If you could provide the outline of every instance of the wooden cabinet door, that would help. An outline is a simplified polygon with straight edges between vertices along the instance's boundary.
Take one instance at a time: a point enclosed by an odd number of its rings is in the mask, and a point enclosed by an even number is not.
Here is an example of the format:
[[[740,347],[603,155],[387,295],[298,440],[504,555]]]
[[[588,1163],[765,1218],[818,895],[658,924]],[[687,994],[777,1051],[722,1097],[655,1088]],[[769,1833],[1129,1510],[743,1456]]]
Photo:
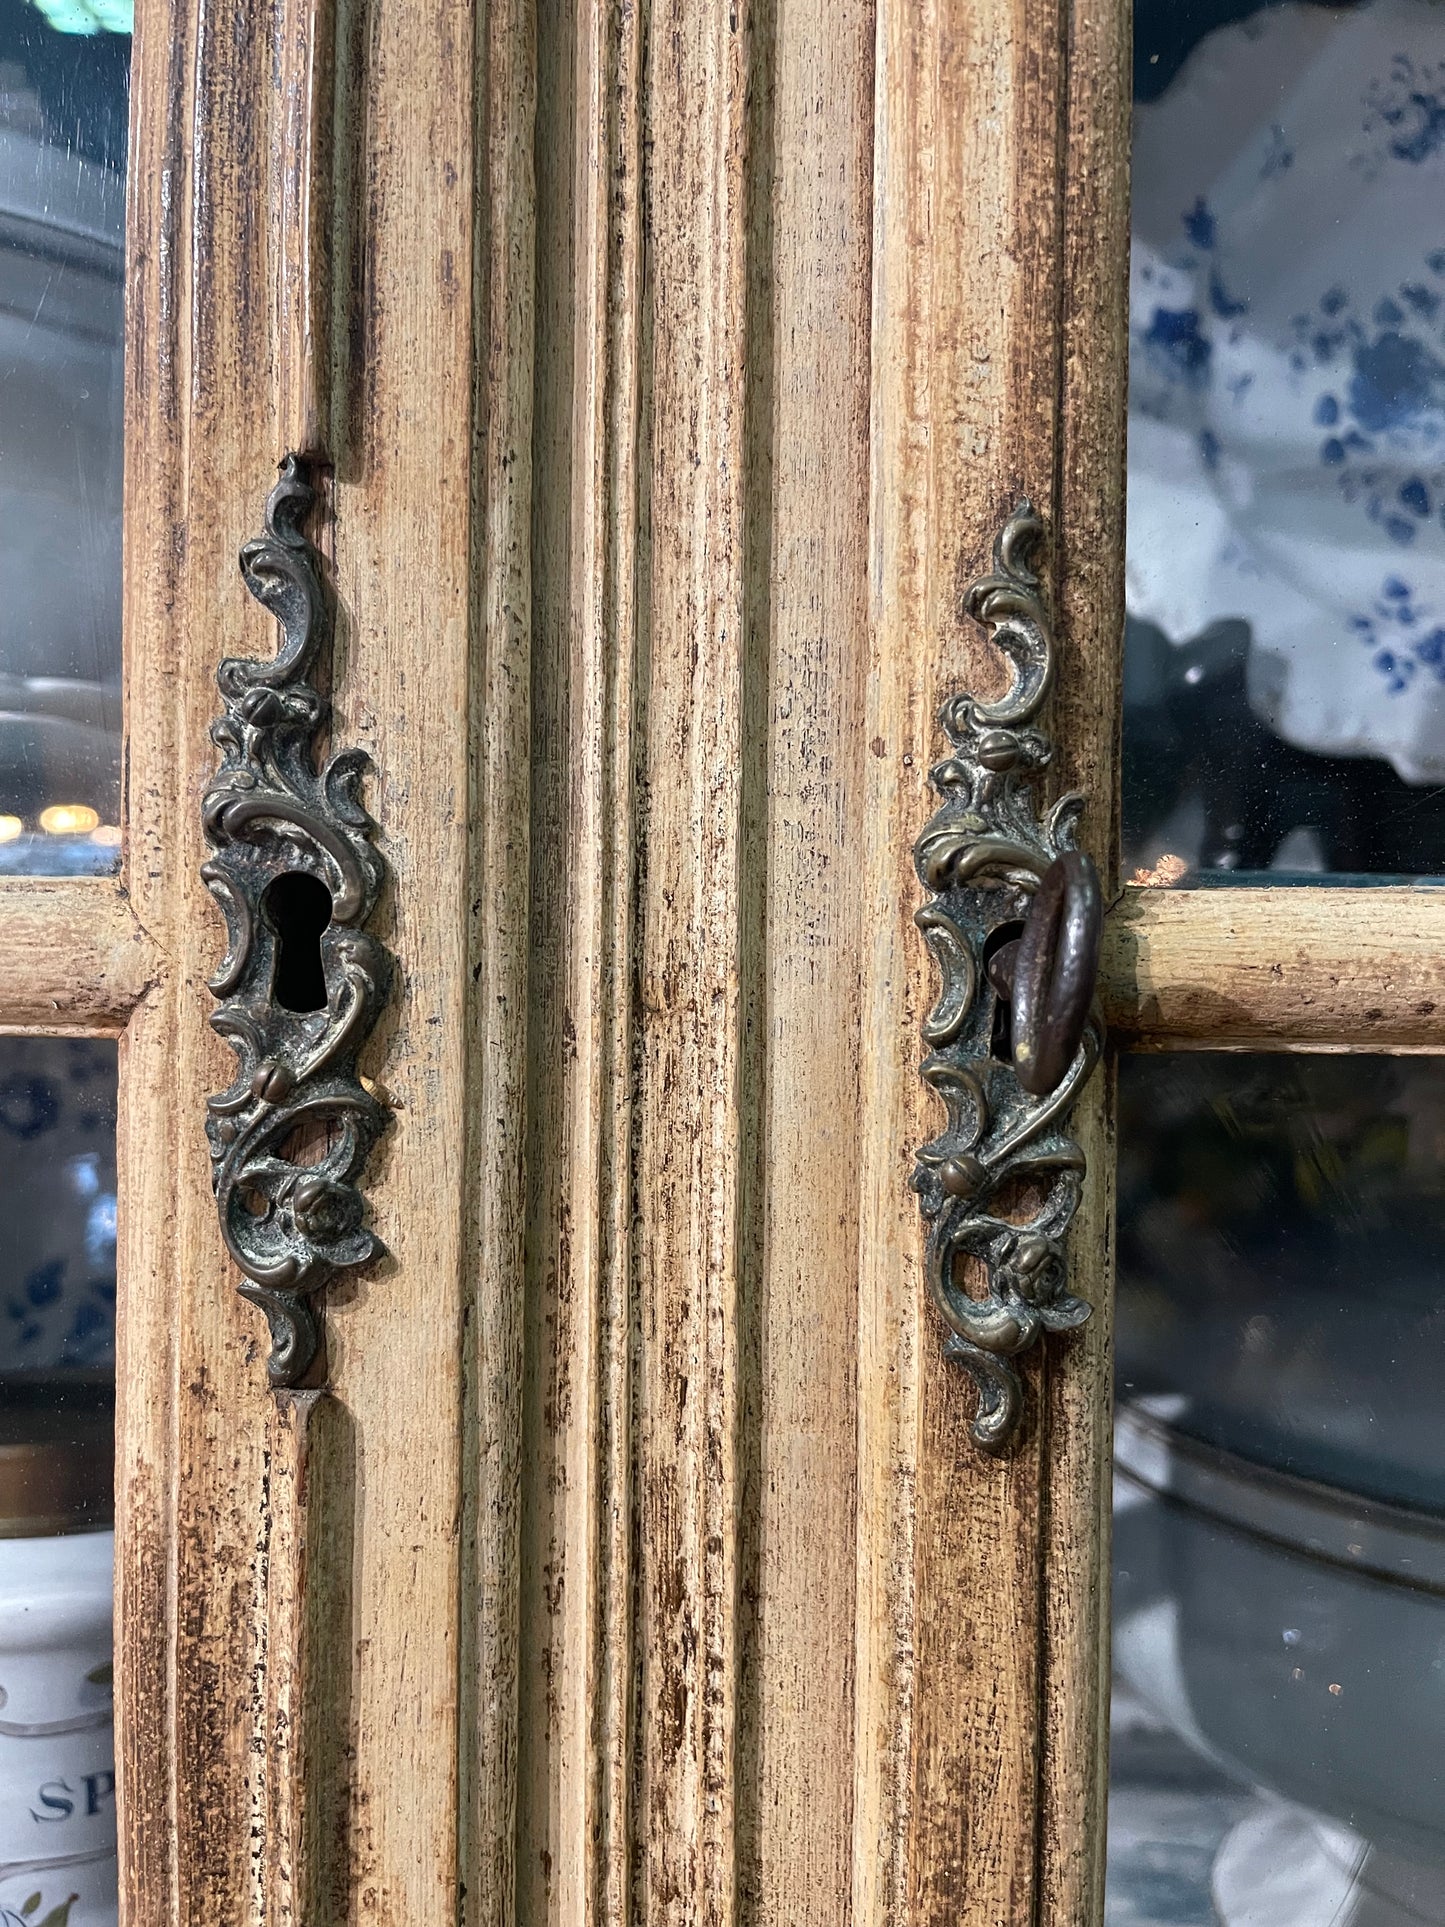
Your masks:
[[[126,864],[118,887],[6,894],[6,1023],[122,1032],[118,1643],[124,1920],[684,1927],[1080,1927],[1102,1905],[1111,1083],[1096,1079],[1078,1117],[1091,1171],[1071,1261],[1096,1314],[1081,1335],[1028,1363],[1032,1420],[1017,1450],[988,1459],[969,1442],[974,1396],[924,1298],[913,1155],[937,1126],[918,1039],[933,993],[913,865],[944,696],[1003,687],[1001,664],[960,604],[1020,496],[1044,517],[1060,652],[1050,789],[1086,792],[1085,837],[1113,894],[1122,581],[1127,4],[1042,9],[1014,0],[387,0],[139,0],[129,220]],[[328,663],[332,745],[361,747],[389,882],[370,927],[396,960],[392,991],[360,1066],[391,1120],[363,1182],[382,1257],[325,1289],[325,1382],[279,1394],[218,1228],[202,1123],[231,1066],[208,1021],[225,932],[200,876],[218,664],[276,646],[235,564],[289,450],[311,461],[337,621]],[[1197,946],[1219,958],[1223,902],[1140,896],[1111,914],[1103,995],[1115,1031],[1173,1039],[1205,1024]],[[1272,1037],[1281,1021],[1264,976],[1240,1022]]]
[[[133,85],[127,482],[128,844],[120,907],[145,935],[149,964],[125,979],[122,1087],[118,1649],[124,1917],[131,1921],[431,1920],[489,1906],[505,1886],[516,1745],[517,1545],[528,953],[528,581],[534,73],[526,9],[213,7],[183,3],[138,12]],[[268,1390],[266,1330],[220,1237],[204,1127],[207,1097],[229,1086],[235,1059],[208,1025],[226,929],[203,879],[202,796],[219,763],[217,670],[225,657],[271,658],[277,626],[247,592],[237,563],[288,451],[309,456],[322,501],[311,522],[337,609],[329,663],[330,747],[367,752],[362,798],[377,821],[389,882],[368,928],[392,956],[392,992],[360,1066],[392,1120],[361,1181],[383,1256],[328,1288],[325,1391]]]
[[[1005,663],[965,604],[1016,504],[1032,502],[1057,651],[1044,800],[1077,790],[1107,904],[1099,998],[1114,1049],[1431,1052],[1439,1048],[1438,891],[1121,888],[1118,875],[1129,151],[1128,0],[273,0],[138,0],[128,209],[124,863],[120,877],[0,883],[0,1028],[121,1036],[117,1642],[123,1918],[130,1926],[461,1922],[489,1927],[1094,1927],[1103,1914],[1116,1060],[1090,1082],[1073,1119],[1089,1168],[1067,1258],[1090,1321],[1022,1360],[1027,1420],[1008,1451],[975,1449],[976,1389],[928,1301],[914,1162],[940,1118],[919,1066],[936,979],[915,916],[941,703],[1005,689]],[[390,1120],[361,1179],[378,1255],[317,1293],[325,1344],[301,1385],[270,1388],[265,1330],[220,1234],[203,1123],[232,1063],[208,1024],[226,934],[201,874],[222,660],[268,657],[277,639],[236,565],[288,453],[306,462],[335,633],[317,665],[332,750],[360,749],[386,882],[367,929],[394,964],[357,1086]],[[303,1166],[336,1147],[326,1131],[282,1148]]]
[[[119,890],[11,904],[11,1019],[123,1028],[119,1642],[125,1917],[131,1922],[467,1919],[476,1923],[1083,1921],[1097,1903],[1108,1106],[1099,1086],[1085,1122],[1095,1176],[1074,1244],[1100,1313],[1039,1384],[1037,1429],[1007,1461],[982,1461],[967,1442],[970,1397],[923,1302],[911,1156],[932,1127],[916,1038],[930,992],[911,863],[941,696],[995,670],[958,602],[1023,492],[1049,520],[1067,666],[1055,705],[1059,783],[1089,790],[1088,841],[1109,868],[1119,617],[1125,91],[1123,10],[819,0],[789,6],[247,4],[145,0],[137,17],[129,235],[126,866]],[[364,747],[390,884],[374,926],[396,959],[395,992],[362,1063],[393,1119],[365,1184],[384,1259],[328,1292],[325,1391],[269,1392],[258,1315],[238,1297],[209,1192],[202,1105],[228,1078],[206,985],[224,938],[199,874],[218,663],[274,646],[234,564],[284,453],[314,457],[339,620],[329,674],[335,743]],[[1108,981],[1125,1020],[1136,1008],[1124,964]]]

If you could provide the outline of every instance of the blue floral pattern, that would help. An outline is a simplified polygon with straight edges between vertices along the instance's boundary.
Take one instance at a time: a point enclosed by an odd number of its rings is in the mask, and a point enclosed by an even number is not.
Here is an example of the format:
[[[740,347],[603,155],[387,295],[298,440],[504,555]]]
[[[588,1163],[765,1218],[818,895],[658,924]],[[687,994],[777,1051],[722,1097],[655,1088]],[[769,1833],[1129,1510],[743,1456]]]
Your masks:
[[[116,1055],[114,1044],[84,1039],[19,1038],[0,1040],[0,1372],[105,1368],[114,1362],[116,1216],[115,1139]]]
[[[1245,618],[1274,669],[1256,678],[1264,718],[1302,748],[1389,756],[1408,781],[1445,781],[1445,650],[1445,10],[1425,0],[1375,0],[1344,15],[1287,4],[1209,36],[1160,101],[1140,109],[1131,330],[1131,610],[1182,640],[1221,617]]]

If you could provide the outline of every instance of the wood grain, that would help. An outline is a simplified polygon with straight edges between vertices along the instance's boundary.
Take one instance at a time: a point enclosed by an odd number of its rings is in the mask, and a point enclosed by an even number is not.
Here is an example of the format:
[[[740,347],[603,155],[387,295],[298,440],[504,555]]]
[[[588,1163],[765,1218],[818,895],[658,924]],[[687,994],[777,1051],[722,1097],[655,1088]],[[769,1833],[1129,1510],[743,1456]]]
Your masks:
[[[527,1325],[518,1910],[527,1920],[836,1920],[847,1904],[851,1860],[854,1330],[845,1284],[855,1259],[857,907],[818,883],[844,865],[861,816],[859,705],[864,665],[871,11],[808,7],[732,20],[693,1],[670,8],[645,42],[632,9],[599,3],[553,11],[540,25],[539,324],[534,515],[535,654]]]
[[[868,814],[882,832],[871,848],[864,893],[880,922],[869,989],[865,1195],[889,1228],[874,1229],[863,1258],[880,1297],[901,1299],[861,1379],[878,1416],[869,1522],[885,1536],[864,1552],[895,1599],[876,1601],[859,1637],[907,1631],[902,1667],[875,1650],[872,1726],[888,1746],[890,1726],[906,1732],[908,1749],[875,1772],[884,1805],[870,1829],[891,1840],[893,1871],[870,1919],[936,1925],[1030,1921],[1036,1912],[1043,1476],[1037,1420],[1017,1453],[1000,1462],[983,1459],[969,1444],[970,1383],[942,1358],[939,1330],[922,1305],[917,1206],[906,1185],[910,1152],[934,1127],[918,1081],[917,1025],[927,988],[910,917],[919,900],[910,847],[930,808],[924,776],[937,745],[932,711],[950,691],[1000,687],[999,668],[959,610],[961,591],[987,564],[996,527],[1025,493],[1051,522],[1056,510],[1059,278],[1063,239],[1058,161],[1064,54],[1057,11],[934,0],[924,6],[883,3],[880,38],[874,481],[876,693],[866,732],[886,744]],[[890,1715],[888,1693],[898,1678],[907,1701]],[[1037,1411],[1038,1368],[1029,1373],[1029,1400]]]
[[[326,1391],[278,1394],[265,1453],[266,1501],[257,1518],[256,1577],[248,1656],[257,1688],[251,1707],[250,1827],[266,1849],[255,1861],[257,1915],[277,1927],[311,1927],[318,1919],[345,1918],[348,1902],[351,1596],[344,1577],[350,1572],[355,1513],[355,1444],[347,1410]]]
[[[43,1031],[49,1034],[119,1035],[134,1009],[157,981],[159,958],[118,881],[108,878],[16,878],[0,879],[0,1033]]]
[[[869,501],[874,12],[869,0],[807,0],[762,8],[755,19],[750,143],[749,530],[744,541],[746,631],[758,655],[744,692],[746,737],[757,749],[744,763],[744,886],[754,904],[745,924],[744,981],[753,985],[741,1060],[744,1143],[751,1149],[740,1204],[746,1259],[741,1331],[742,1422],[749,1455],[743,1489],[744,1634],[738,1774],[742,1921],[768,1927],[835,1927],[850,1914],[854,1822],[860,1076],[860,962],[865,913],[852,881],[862,839]]]
[[[636,847],[634,795],[639,280],[641,259],[640,23],[631,11],[585,1],[539,20],[538,357],[533,538],[535,739],[527,1126],[527,1308],[526,1331],[517,1913],[527,1923],[620,1922],[631,1918],[631,1525],[631,1076]]]
[[[531,0],[495,0],[479,20],[474,352],[476,450],[468,820],[473,824],[468,885],[469,1077],[465,1166],[474,1236],[464,1320],[462,1583],[458,1652],[461,1704],[458,1750],[461,1784],[459,1927],[513,1927],[517,1903],[522,1383],[526,1206],[523,1169],[528,1041],[528,980],[532,947],[530,880],[533,418],[536,260],[535,123],[537,100],[536,24]]]
[[[335,127],[315,129],[347,187],[324,237],[337,245],[339,318],[309,389],[342,400],[319,538],[333,565],[340,619],[331,671],[335,740],[367,748],[377,769],[368,789],[394,879],[378,930],[397,956],[400,995],[378,1029],[366,1066],[395,1113],[366,1190],[389,1259],[330,1296],[330,1393],[348,1448],[318,1548],[302,1443],[265,1390],[263,1337],[225,1262],[209,1193],[201,1106],[228,1078],[228,1054],[209,1033],[206,979],[223,937],[200,878],[199,808],[220,657],[272,652],[275,632],[241,585],[235,551],[257,526],[280,446],[297,430],[276,365],[291,345],[281,315],[318,310],[278,299],[277,238],[298,233],[270,141],[297,63],[278,59],[270,10],[146,0],[137,13],[130,245],[126,596],[129,836],[126,884],[160,965],[122,1045],[118,1633],[123,1916],[134,1927],[310,1918],[402,1922],[459,1915],[494,1923],[510,1918],[515,1686],[521,1136],[509,1137],[525,1043],[517,1028],[526,945],[527,580],[530,408],[530,106],[526,9],[486,15],[428,1],[345,9]],[[480,903],[480,870],[521,849],[521,867]],[[306,1835],[315,1814],[329,1814],[320,1872]],[[319,1622],[332,1640],[319,1670],[306,1643]]]
[[[1107,1019],[1116,1037],[1139,1048],[1439,1049],[1445,1041],[1445,891],[1431,886],[1336,889],[1326,883],[1316,888],[1126,889],[1107,917],[1101,985]]]
[[[913,1045],[928,1002],[911,921],[917,886],[903,858],[928,810],[926,770],[937,666],[929,581],[931,217],[937,170],[933,132],[938,106],[932,55],[937,23],[933,9],[881,5],[877,15],[870,450],[869,650],[863,728],[871,752],[865,763],[859,890],[865,913],[861,974],[858,1467],[852,1919],[875,1927],[903,1927],[910,1914],[914,1734],[918,1695],[916,1488],[923,1349],[931,1335],[918,1314],[923,1286],[916,1206],[908,1190],[909,1148],[929,1131]]]
[[[756,747],[744,741],[744,489],[747,181],[745,171],[750,22],[748,9],[668,0],[653,9],[645,110],[653,136],[649,199],[651,360],[645,376],[642,438],[650,501],[641,567],[648,634],[639,802],[648,822],[639,896],[635,1187],[646,1232],[636,1252],[638,1316],[636,1481],[638,1689],[635,1798],[639,1854],[634,1902],[644,1919],[682,1927],[723,1927],[735,1918],[741,1499],[738,1354],[744,1285],[738,1198],[746,1157],[739,1104],[744,1005],[739,960],[748,908],[741,868],[743,766]]]
[[[1126,0],[1093,0],[1068,9],[1064,26],[1067,90],[1063,113],[1064,268],[1058,444],[1059,476],[1053,583],[1062,665],[1051,721],[1058,746],[1053,781],[1087,797],[1083,834],[1111,894],[1118,839],[1125,518],[1129,144],[1131,121],[1130,8]],[[1108,1767],[1110,1546],[1111,1542],[1115,1163],[1113,1065],[1108,1059],[1074,1115],[1090,1176],[1070,1238],[1074,1282],[1095,1308],[1088,1326],[1046,1363],[1047,1399],[1043,1445],[1047,1480],[1042,1553],[1041,1720],[1037,1919],[1040,1927],[1094,1927],[1103,1920]]]
[[[270,248],[274,333],[275,412],[280,451],[292,450],[328,459],[332,452],[330,413],[333,379],[333,304],[332,263],[336,229],[333,169],[337,74],[338,0],[275,0],[271,18],[274,82],[270,102],[271,237]]]
[[[1031,1369],[1032,1429],[1012,1460],[983,1461],[967,1440],[971,1395],[923,1304],[911,1155],[935,1124],[917,1069],[929,979],[912,864],[942,696],[1001,676],[958,600],[1020,493],[1049,519],[1061,655],[1055,783],[1087,791],[1086,836],[1107,870],[1116,836],[1126,9],[1006,0],[566,0],[554,7],[347,0],[140,0],[136,37],[127,524],[128,850],[124,884],[0,883],[0,1027],[122,1031],[119,1644],[124,1906],[128,1926],[457,1919],[487,1927],[1094,1927],[1101,1883],[1112,1089],[1101,1078],[1080,1117],[1094,1173],[1073,1246],[1095,1322]],[[394,885],[382,919],[403,986],[368,1064],[396,1111],[369,1190],[389,1260],[331,1297],[331,1393],[276,1406],[262,1388],[260,1332],[235,1295],[212,1216],[199,1105],[227,1074],[204,985],[222,935],[196,873],[215,661],[272,646],[234,568],[284,444],[300,439],[332,456],[320,531],[338,590],[335,738],[367,746]],[[1109,916],[1102,992],[1115,1037],[1135,1046],[1440,1048],[1445,890],[1124,892]]]
[[[1059,691],[1043,723],[1064,747],[1053,781],[1087,791],[1084,837],[1108,865],[1113,835],[1122,434],[1120,300],[1124,241],[1119,9],[882,2],[880,40],[874,440],[874,664],[868,732],[899,758],[872,769],[865,893],[878,918],[865,995],[864,1305],[878,1305],[861,1374],[866,1476],[858,1637],[876,1755],[859,1784],[868,1801],[856,1848],[859,1917],[904,1924],[1092,1921],[1099,1772],[1100,1495],[1106,1471],[1107,1355],[1108,1089],[1097,1086],[1082,1117],[1095,1175],[1073,1245],[1099,1312],[1088,1339],[1029,1362],[1030,1428],[1012,1458],[986,1462],[968,1444],[969,1385],[941,1356],[940,1333],[922,1306],[916,1205],[906,1192],[908,1153],[935,1125],[918,1086],[916,1029],[928,989],[910,919],[919,899],[909,851],[929,809],[924,773],[938,746],[931,713],[954,690],[997,691],[1003,669],[960,613],[960,591],[987,567],[994,533],[1019,496],[1029,495],[1053,533],[1047,578],[1059,621]]]
[[[328,1293],[332,1390],[355,1424],[356,1464],[349,1899],[355,1916],[406,1923],[456,1914],[467,1791],[461,1742],[477,1682],[461,1677],[462,1616],[473,1608],[461,1534],[477,1440],[467,1433],[476,1295],[495,1288],[500,1318],[517,1282],[504,1265],[487,1281],[478,1276],[477,1189],[484,1172],[473,1131],[481,1079],[475,1014],[485,926],[474,911],[477,762],[470,725],[482,702],[480,489],[476,478],[479,236],[490,231],[477,175],[479,13],[446,0],[408,0],[366,14],[353,125],[365,218],[361,276],[353,291],[347,442],[336,451],[335,566],[338,602],[348,616],[333,668],[334,740],[365,745],[375,764],[374,798],[394,885],[378,930],[397,956],[399,992],[379,1025],[369,1068],[387,1092],[395,1117],[367,1186],[373,1222],[391,1256],[369,1276]],[[514,790],[527,739],[510,738],[486,779]],[[500,941],[519,941],[514,896]]]
[[[256,1920],[267,1835],[252,1839],[251,1742],[260,1687],[250,1660],[258,1587],[257,1545],[271,1414],[252,1377],[264,1349],[228,1273],[214,1218],[200,1108],[208,1091],[224,1087],[228,1054],[206,1030],[213,911],[197,874],[203,857],[196,804],[210,755],[214,663],[224,654],[263,653],[270,626],[236,589],[235,553],[255,521],[277,455],[266,376],[271,345],[266,287],[268,35],[229,35],[214,10],[153,4],[136,9],[128,238],[125,587],[126,747],[125,885],[161,956],[161,982],[131,1023],[120,1049],[117,1430],[117,1731],[123,1916],[132,1923]]]

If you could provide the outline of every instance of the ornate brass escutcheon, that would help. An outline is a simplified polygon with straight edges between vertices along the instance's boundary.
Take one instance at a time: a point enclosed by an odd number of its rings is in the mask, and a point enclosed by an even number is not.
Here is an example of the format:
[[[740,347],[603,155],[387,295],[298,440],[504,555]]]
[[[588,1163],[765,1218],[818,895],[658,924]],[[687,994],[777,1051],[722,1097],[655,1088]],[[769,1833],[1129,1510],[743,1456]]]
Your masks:
[[[1091,1306],[1067,1289],[1064,1237],[1079,1203],[1085,1156],[1065,1129],[1069,1111],[1102,1052],[1103,1030],[1094,1000],[1103,912],[1097,872],[1073,839],[1084,799],[1071,793],[1038,818],[1031,781],[1049,762],[1053,746],[1033,722],[1051,690],[1055,667],[1052,629],[1032,561],[1044,527],[1027,500],[1011,513],[995,544],[994,570],[968,590],[964,606],[1009,658],[1014,676],[1008,695],[990,704],[962,695],[946,700],[939,716],[952,750],[930,773],[942,801],[915,846],[915,866],[931,898],[915,916],[942,974],[938,998],[922,1029],[928,1053],[920,1072],[945,1106],[945,1128],[918,1152],[913,1180],[928,1227],[925,1267],[929,1291],[949,1330],[946,1352],[970,1370],[980,1394],[972,1435],[985,1451],[1002,1452],[1016,1437],[1022,1415],[1022,1383],[1015,1361],[1046,1333],[1073,1330],[1090,1316]],[[1002,1215],[1001,1192],[1019,1178],[1030,1180],[1042,1199],[1024,1223]],[[960,1272],[973,1259],[982,1275],[983,1291],[970,1291]]]
[[[379,1252],[356,1181],[388,1114],[361,1079],[356,1061],[389,990],[393,960],[363,927],[375,908],[385,875],[372,823],[357,794],[369,759],[358,749],[340,749],[317,769],[313,749],[329,707],[306,676],[331,634],[331,609],[319,555],[303,530],[317,495],[302,457],[288,455],[266,507],[264,534],[244,545],[239,562],[247,588],[277,621],[281,643],[275,659],[227,658],[216,675],[225,710],[210,732],[223,758],[202,799],[202,824],[213,853],[200,872],[225,914],[229,939],[226,957],[209,985],[221,1003],[210,1021],[239,1059],[233,1085],[208,1101],[207,1129],[222,1236],[244,1278],[237,1289],[265,1312],[270,1328],[269,1378],[277,1388],[305,1381],[318,1355],[321,1333],[311,1298],[335,1272],[364,1264]]]

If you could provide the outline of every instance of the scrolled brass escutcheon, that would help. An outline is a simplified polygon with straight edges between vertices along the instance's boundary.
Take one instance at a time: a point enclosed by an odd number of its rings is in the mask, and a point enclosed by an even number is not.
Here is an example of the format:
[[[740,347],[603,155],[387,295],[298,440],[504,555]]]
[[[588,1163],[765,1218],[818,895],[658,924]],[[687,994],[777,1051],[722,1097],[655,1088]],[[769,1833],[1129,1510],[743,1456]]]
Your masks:
[[[1083,798],[1069,793],[1039,818],[1032,783],[1052,757],[1052,744],[1033,722],[1054,684],[1055,658],[1051,626],[1033,561],[1044,527],[1026,499],[1012,512],[996,540],[993,572],[971,585],[963,605],[1007,656],[1014,675],[1007,695],[989,704],[963,694],[946,700],[939,715],[951,752],[930,773],[942,802],[915,845],[916,871],[931,897],[915,917],[940,970],[941,990],[922,1030],[928,1049],[920,1074],[944,1105],[945,1128],[918,1152],[912,1181],[927,1225],[925,1270],[929,1292],[948,1329],[946,1352],[970,1371],[980,1395],[971,1435],[989,1453],[1004,1452],[1018,1435],[1024,1400],[1016,1360],[1047,1333],[1074,1330],[1091,1316],[1091,1305],[1068,1290],[1064,1237],[1080,1202],[1084,1153],[1066,1129],[1068,1113],[1102,1053],[1103,1026],[1093,999],[1103,918],[1099,882],[1092,861],[1074,845]],[[1026,1177],[1043,1192],[1029,1220],[1016,1223],[991,1209],[1009,1182]],[[971,1258],[982,1272],[983,1291],[970,1291],[959,1272]]]
[[[225,711],[210,730],[222,759],[202,799],[202,825],[212,852],[200,873],[225,915],[230,942],[210,987],[221,1003],[210,1022],[237,1054],[236,1079],[208,1102],[207,1132],[222,1237],[243,1276],[238,1291],[265,1313],[270,1329],[269,1379],[277,1389],[304,1382],[317,1360],[322,1335],[312,1297],[335,1273],[367,1263],[379,1253],[357,1181],[389,1114],[361,1080],[357,1060],[389,991],[393,960],[363,927],[375,909],[386,872],[358,791],[369,760],[361,749],[339,749],[318,770],[314,742],[328,720],[328,705],[307,677],[319,654],[329,651],[333,618],[320,555],[303,529],[318,496],[305,460],[288,454],[266,505],[264,533],[243,547],[239,563],[248,590],[277,621],[281,644],[273,661],[229,657],[217,671]]]

